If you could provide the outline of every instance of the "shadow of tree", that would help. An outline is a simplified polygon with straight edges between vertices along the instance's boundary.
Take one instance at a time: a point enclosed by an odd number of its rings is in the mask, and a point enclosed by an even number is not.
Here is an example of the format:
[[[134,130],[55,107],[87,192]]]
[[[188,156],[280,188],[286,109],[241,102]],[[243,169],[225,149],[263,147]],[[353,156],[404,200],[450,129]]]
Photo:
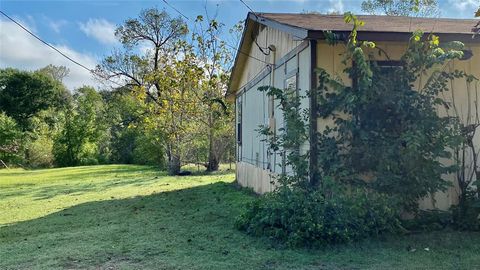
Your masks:
[[[166,177],[174,177],[174,181],[181,181],[186,178],[183,176],[170,176],[164,171],[159,171],[156,167],[137,166],[111,165],[107,167],[104,166],[100,167],[90,166],[84,167],[62,168],[48,170],[48,175],[43,177],[54,183],[57,182],[60,184],[52,184],[47,186],[37,185],[31,182],[27,183],[4,184],[0,192],[0,199],[9,197],[20,196],[30,196],[37,200],[41,200],[50,199],[56,196],[63,195],[80,195],[87,192],[101,192],[113,188],[125,186],[147,186],[156,183],[166,182]],[[229,169],[212,173],[197,172],[188,177],[189,180],[195,180],[195,177],[208,175],[217,176],[221,176],[233,173]],[[39,177],[44,170],[33,170],[31,171],[21,171],[14,173],[3,173],[0,175],[20,176],[25,177],[25,172],[32,177]],[[102,179],[102,181],[95,181],[98,179]]]
[[[480,247],[478,243],[480,233],[461,233],[457,232],[406,236],[389,241],[375,241],[342,246],[327,247],[321,250],[283,249],[268,240],[249,237],[234,228],[234,219],[244,204],[254,198],[246,191],[239,191],[234,184],[219,182],[192,188],[117,200],[94,201],[77,205],[64,210],[35,219],[11,224],[0,227],[0,269],[223,269],[408,269],[418,265],[439,269],[475,269],[478,264]],[[407,250],[409,246],[421,249],[430,247],[432,252],[420,251],[413,253]]]
[[[99,201],[85,203],[37,219],[11,224],[0,228],[0,269],[8,268],[13,265],[19,268],[30,268],[33,262],[36,267],[41,266],[47,268],[79,268],[105,265],[109,263],[139,267],[140,262],[146,268],[153,267],[160,261],[169,265],[184,265],[207,259],[226,263],[228,258],[225,254],[241,248],[234,243],[246,237],[234,229],[232,217],[236,216],[241,205],[250,198],[246,193],[238,192],[232,184],[220,182],[188,189],[160,193],[148,196],[117,200]],[[31,260],[31,255],[35,254],[35,261]]]

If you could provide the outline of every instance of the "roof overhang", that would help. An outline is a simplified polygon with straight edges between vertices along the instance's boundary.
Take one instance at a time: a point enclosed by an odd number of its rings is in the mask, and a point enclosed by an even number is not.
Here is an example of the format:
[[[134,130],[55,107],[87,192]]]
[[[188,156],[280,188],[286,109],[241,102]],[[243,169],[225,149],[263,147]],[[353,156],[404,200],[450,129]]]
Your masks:
[[[231,101],[234,100],[235,93],[238,89],[242,74],[242,70],[237,67],[243,66],[247,60],[249,56],[253,41],[252,37],[260,25],[262,25],[288,33],[296,40],[326,40],[325,31],[331,30],[316,30],[308,29],[285,23],[279,22],[275,20],[263,17],[261,13],[253,13],[249,12],[245,21],[245,26],[232,70],[228,88],[226,94],[227,100]],[[371,31],[366,31],[358,30],[357,40],[380,41],[387,41],[408,42],[414,32]],[[460,41],[466,43],[480,43],[480,36],[474,38],[473,34],[465,33],[433,33],[440,37],[440,41]],[[347,39],[351,31],[343,30],[332,30],[330,31],[340,37]],[[429,33],[425,33],[427,36]]]

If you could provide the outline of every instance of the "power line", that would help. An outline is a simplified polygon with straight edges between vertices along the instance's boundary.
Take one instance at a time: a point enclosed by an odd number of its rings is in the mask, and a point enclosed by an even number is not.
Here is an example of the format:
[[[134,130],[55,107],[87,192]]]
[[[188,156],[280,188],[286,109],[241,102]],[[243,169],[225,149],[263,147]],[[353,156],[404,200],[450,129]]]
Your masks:
[[[163,2],[178,13],[185,18],[185,19],[190,20],[190,18],[181,12],[176,8],[172,5],[170,4],[165,0],[163,0]]]
[[[84,65],[78,62],[62,52],[55,47],[51,45],[29,30],[25,27],[9,16],[2,11],[0,9],[0,13],[6,17],[20,27],[25,31],[38,40],[49,47],[54,50],[67,59],[77,65],[85,69],[90,72],[94,72],[93,71]]]
[[[237,51],[238,53],[243,54],[251,58],[264,63],[268,65],[272,64],[268,62],[260,59],[247,53],[242,51],[234,46],[227,43],[219,38],[219,37],[216,36],[214,37],[220,41],[224,42],[225,45]]]
[[[266,64],[269,65],[270,65],[270,63],[266,61],[260,59],[240,50],[240,49],[235,46],[229,44],[225,41],[221,39],[217,36],[215,36],[215,38],[222,42],[227,46],[235,50],[239,53],[243,54],[251,58]],[[168,1],[167,0],[163,0],[163,2],[173,9],[183,17],[190,21],[192,20],[183,13],[172,5],[168,3]]]
[[[99,74],[95,73],[94,70],[91,69],[77,61],[72,58],[64,53],[35,34],[14,19],[9,16],[4,12],[0,10],[0,13],[14,23],[25,31],[36,39],[40,41],[42,43],[55,51],[68,60],[86,70],[92,74],[97,76],[105,80],[113,83],[119,86],[124,86],[108,78],[103,77]]]
[[[246,3],[244,0],[238,0],[249,10],[250,10],[252,14],[256,17],[259,22],[260,20],[260,19],[256,12],[248,5]],[[292,33],[293,36],[295,37],[303,40],[305,38],[301,37],[300,37]],[[258,44],[256,45],[260,47]]]
[[[240,0],[241,4],[242,2],[244,6],[245,5],[247,8],[248,9],[256,16],[256,14],[254,10],[248,5],[247,5],[245,1],[241,0]]]

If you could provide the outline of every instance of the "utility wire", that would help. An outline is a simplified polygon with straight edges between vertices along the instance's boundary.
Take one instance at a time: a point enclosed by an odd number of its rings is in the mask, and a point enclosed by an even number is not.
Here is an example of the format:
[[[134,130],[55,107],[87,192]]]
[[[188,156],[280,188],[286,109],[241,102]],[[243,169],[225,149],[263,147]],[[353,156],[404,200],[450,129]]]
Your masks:
[[[170,4],[165,0],[163,0],[163,2],[178,13],[183,17],[188,20],[190,20],[190,18],[181,12],[176,8],[172,5]]]
[[[94,75],[98,76],[103,79],[113,83],[119,86],[124,86],[108,78],[103,77],[99,74],[95,73],[93,69],[91,69],[86,66],[75,60],[58,49],[54,46],[50,44],[32,32],[14,19],[9,16],[4,12],[0,10],[0,13],[14,23],[25,31],[39,41],[55,51],[68,60],[86,70]]]
[[[255,11],[247,4],[246,3],[244,0],[240,0],[241,4],[242,2],[244,6],[245,5],[247,8],[248,9],[258,18],[258,16],[257,16]]]
[[[58,49],[41,38],[29,30],[21,24],[14,19],[9,16],[4,12],[0,10],[0,14],[1,14],[17,25],[22,29],[38,40],[42,43],[55,51],[73,63],[88,71],[92,74],[97,76],[118,86],[121,87],[126,86],[124,85],[119,83],[107,77],[102,76],[102,75],[97,73],[93,70],[84,65],[70,57]],[[187,103],[196,103],[194,102],[186,101],[173,98],[160,98],[155,100],[158,102],[163,101],[175,101],[175,100]]]
[[[246,56],[261,62],[266,64],[269,65],[270,65],[270,63],[253,56],[248,53],[242,51],[238,48],[235,46],[229,44],[225,41],[221,39],[217,36],[215,36],[216,39],[223,42],[225,45],[233,49],[239,53],[246,55]],[[163,2],[173,9],[183,17],[190,21],[191,21],[191,19],[179,10],[173,6],[174,5],[169,4],[167,0],[163,0]]]
[[[216,39],[223,42],[226,46],[231,48],[237,51],[238,53],[243,54],[251,58],[266,64],[268,65],[272,64],[268,62],[260,59],[247,53],[242,51],[234,46],[227,43],[219,38],[220,37],[215,36]]]
[[[270,48],[266,47],[263,47],[258,44],[257,37],[252,37],[253,40],[255,44],[264,55],[269,55],[271,51],[270,52]],[[246,3],[244,0],[240,0],[241,3],[250,10],[253,15],[259,20],[259,18],[255,11],[247,4]],[[267,52],[264,51],[266,50]]]
[[[246,3],[244,0],[238,0],[249,10],[250,10],[257,19],[258,20],[260,21],[260,19],[256,12],[248,5]],[[293,36],[302,40],[305,38],[301,37],[300,37],[292,33],[291,35],[293,35]],[[258,44],[257,45],[258,47]]]
[[[84,65],[78,62],[62,52],[55,47],[51,45],[32,32],[12,18],[0,10],[0,13],[7,18],[23,29],[25,31],[38,40],[49,47],[54,50],[67,59],[77,65],[85,69],[90,72],[94,72],[93,71]]]

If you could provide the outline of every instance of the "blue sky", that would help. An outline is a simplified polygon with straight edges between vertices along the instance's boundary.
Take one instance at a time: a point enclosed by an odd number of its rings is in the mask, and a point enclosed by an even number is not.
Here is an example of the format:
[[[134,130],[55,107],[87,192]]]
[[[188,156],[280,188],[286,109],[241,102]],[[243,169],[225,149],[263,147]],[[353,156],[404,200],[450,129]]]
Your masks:
[[[0,9],[21,23],[48,42],[54,45],[71,57],[88,66],[93,68],[99,60],[110,53],[113,49],[120,45],[114,40],[113,32],[116,26],[122,23],[125,19],[136,16],[142,9],[152,7],[165,8],[173,17],[179,14],[160,0],[155,1],[145,0],[132,1],[122,0],[64,0],[48,1],[0,0]],[[86,84],[95,84],[87,72],[75,66],[44,45],[29,36],[19,28],[0,16],[0,67],[13,67],[32,70],[42,67],[50,63],[56,65],[65,65],[71,69],[71,75],[64,81],[70,89]],[[337,11],[341,12],[348,11],[359,13],[361,0],[251,0],[246,3],[257,12],[292,12],[313,11],[326,12]],[[218,11],[218,20],[223,22],[228,28],[244,18],[249,10],[238,0],[171,0],[168,2],[190,18],[194,18],[200,14],[204,14],[205,6],[211,15]],[[441,17],[472,18],[474,8],[480,6],[480,0],[440,0]]]

